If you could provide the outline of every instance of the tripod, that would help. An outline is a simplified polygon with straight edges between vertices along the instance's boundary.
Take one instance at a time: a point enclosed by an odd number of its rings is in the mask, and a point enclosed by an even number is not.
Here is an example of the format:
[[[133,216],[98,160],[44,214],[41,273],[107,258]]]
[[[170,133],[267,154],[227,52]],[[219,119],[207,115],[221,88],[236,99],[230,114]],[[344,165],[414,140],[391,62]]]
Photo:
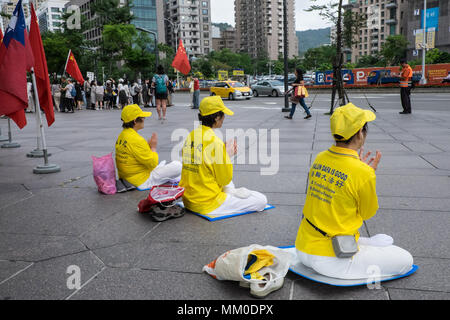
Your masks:
[[[371,104],[364,91],[363,90],[363,94],[367,102],[369,107],[375,112],[377,112],[377,111]],[[348,104],[350,101],[350,100],[348,96],[347,91],[346,92],[345,88],[342,88],[346,99]],[[333,110],[335,109],[339,101],[339,99],[337,99],[334,105]]]

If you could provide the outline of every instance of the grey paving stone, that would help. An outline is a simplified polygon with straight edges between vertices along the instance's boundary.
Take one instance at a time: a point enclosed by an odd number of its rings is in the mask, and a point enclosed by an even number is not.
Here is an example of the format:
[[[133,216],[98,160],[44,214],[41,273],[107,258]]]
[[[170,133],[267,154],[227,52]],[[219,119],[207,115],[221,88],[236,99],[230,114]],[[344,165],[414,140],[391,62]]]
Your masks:
[[[291,245],[295,239],[300,221],[300,214],[299,209],[295,206],[277,206],[275,209],[234,217],[228,219],[211,222],[191,214],[187,214],[183,217],[179,219],[171,220],[170,223],[163,223],[146,237],[145,241],[181,242],[188,243],[216,245],[226,245],[232,247],[239,247],[246,246],[253,243],[264,245],[271,245],[276,246]]]
[[[315,282],[289,272],[289,278],[294,281],[294,287],[292,297],[293,300],[388,300],[388,296],[386,291],[383,287],[380,289],[370,289],[366,286],[350,287],[337,287]]]
[[[425,291],[417,290],[409,290],[397,289],[389,288],[388,291],[390,300],[450,300],[450,293],[446,292]]]
[[[108,268],[99,275],[96,279],[84,287],[76,294],[71,298],[84,300],[88,299],[113,300],[117,299],[150,300],[241,300],[255,299],[249,295],[249,289],[239,287],[238,283],[233,281],[219,281],[214,279],[205,273],[203,274],[129,269],[125,270]],[[289,298],[289,291],[290,285],[289,280],[286,280],[283,288],[271,294],[270,299],[278,300],[280,299],[285,300]]]
[[[256,175],[252,172],[239,172],[234,175],[233,180],[234,184],[238,187],[244,187],[258,191],[263,193],[266,192],[292,192],[292,190],[301,190],[305,189],[307,174],[302,174],[299,172],[295,172],[291,174],[284,172],[280,172],[274,176],[268,175]],[[256,186],[254,182],[257,176],[258,183]]]
[[[395,245],[401,247],[410,252],[413,256],[441,258],[450,258],[450,249],[447,244],[450,243],[450,236],[446,229],[450,221],[450,211],[446,212],[420,211],[396,210],[392,210],[380,209],[376,215],[366,222],[370,235],[381,233],[387,234],[393,237]],[[430,235],[437,235],[438,239]]]
[[[411,142],[404,142],[403,145],[414,152],[421,154],[437,153],[441,153],[442,151],[429,143]]]
[[[450,170],[450,153],[446,152],[448,153],[444,153],[429,155],[430,154],[421,156],[431,164],[435,167],[441,169]]]
[[[422,176],[404,175],[377,175],[377,190],[378,196],[392,196],[415,197],[446,198],[450,198],[450,178],[447,176],[431,176],[426,177]]]
[[[28,262],[18,261],[14,261],[0,260],[0,283],[7,281],[7,280],[28,267],[32,265],[32,263]]]
[[[114,197],[99,194],[95,189],[55,188],[53,189],[44,189],[36,192],[35,196],[0,210],[0,232],[17,233],[25,233],[49,235],[69,235],[76,236],[88,230],[108,217],[112,216],[114,213],[126,210],[134,210],[137,206],[137,201],[124,201],[130,194],[120,194]]]
[[[449,270],[448,266],[449,260],[447,259],[414,257],[414,264],[419,265],[419,270],[411,276],[393,281],[389,282],[386,282],[384,286],[389,290],[394,289],[403,289],[425,291],[431,291],[449,294],[450,290],[450,283],[448,282],[449,274]]]
[[[4,260],[21,261],[38,261],[64,255],[85,251],[86,247],[76,238],[72,237],[37,235],[31,234],[22,234],[0,233],[0,259]]]
[[[77,266],[80,271],[80,283],[82,287],[89,279],[102,270],[103,266],[102,262],[90,252],[83,252],[81,253],[52,259],[36,263],[24,271],[0,285],[0,299],[17,300],[48,300],[63,299],[74,293],[75,289],[69,289],[67,285],[73,283],[69,277],[74,274],[72,271],[68,273],[68,266]]]

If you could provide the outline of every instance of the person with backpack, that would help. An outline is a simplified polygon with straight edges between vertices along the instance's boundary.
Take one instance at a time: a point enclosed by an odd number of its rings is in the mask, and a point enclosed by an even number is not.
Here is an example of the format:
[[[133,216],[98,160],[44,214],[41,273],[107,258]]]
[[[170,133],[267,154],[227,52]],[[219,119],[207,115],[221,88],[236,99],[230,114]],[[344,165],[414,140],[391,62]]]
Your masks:
[[[74,99],[76,96],[76,91],[75,87],[72,82],[71,79],[67,79],[66,82],[67,83],[63,90],[61,89],[64,93],[63,107],[61,111],[61,112],[65,112],[65,110],[67,110],[66,112],[74,113],[74,103],[75,105]]]
[[[159,119],[157,120],[166,120],[166,113],[168,93],[168,83],[169,79],[167,75],[164,73],[164,69],[162,65],[158,65],[157,72],[154,76],[152,80],[152,86],[155,90],[155,95],[157,111]],[[161,107],[162,109],[162,118],[161,115]]]

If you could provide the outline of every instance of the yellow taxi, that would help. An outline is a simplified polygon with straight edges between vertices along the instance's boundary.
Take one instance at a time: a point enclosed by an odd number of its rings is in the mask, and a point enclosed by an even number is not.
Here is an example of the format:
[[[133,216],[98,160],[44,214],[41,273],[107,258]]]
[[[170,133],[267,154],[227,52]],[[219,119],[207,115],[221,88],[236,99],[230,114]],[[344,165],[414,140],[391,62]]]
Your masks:
[[[253,94],[251,89],[240,82],[228,80],[229,81],[219,81],[214,84],[210,89],[210,93],[212,96],[216,95],[222,98],[228,98],[229,100],[244,99],[251,99]]]

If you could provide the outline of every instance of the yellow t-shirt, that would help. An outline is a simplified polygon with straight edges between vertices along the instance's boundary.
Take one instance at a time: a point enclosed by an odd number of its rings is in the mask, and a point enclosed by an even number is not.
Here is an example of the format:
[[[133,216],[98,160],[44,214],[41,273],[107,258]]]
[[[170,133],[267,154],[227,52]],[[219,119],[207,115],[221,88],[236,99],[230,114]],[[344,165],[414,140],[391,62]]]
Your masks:
[[[185,188],[183,202],[186,208],[194,212],[205,214],[209,213],[216,209],[225,201],[227,196],[223,191],[223,187],[227,185],[232,181],[233,173],[233,167],[226,150],[225,144],[217,137],[211,128],[201,125],[190,133],[185,142],[182,149],[182,154],[183,164],[180,185]]]
[[[115,152],[116,165],[118,170],[119,179],[124,179],[136,186],[142,185],[150,176],[151,171],[158,165],[158,154],[150,149],[148,142],[133,129],[129,128],[123,130],[116,141]]]
[[[305,218],[317,227],[332,237],[336,235],[355,235],[358,241],[359,235],[358,229],[362,226],[364,220],[370,219],[378,209],[378,203],[376,191],[376,177],[374,169],[360,160],[357,152],[350,149],[333,146],[329,150],[321,152],[316,158],[309,172],[309,181],[307,195],[303,211],[304,217],[299,228],[295,245],[298,250],[313,255],[335,257],[334,251],[332,247],[331,239],[324,236],[312,227]]]

